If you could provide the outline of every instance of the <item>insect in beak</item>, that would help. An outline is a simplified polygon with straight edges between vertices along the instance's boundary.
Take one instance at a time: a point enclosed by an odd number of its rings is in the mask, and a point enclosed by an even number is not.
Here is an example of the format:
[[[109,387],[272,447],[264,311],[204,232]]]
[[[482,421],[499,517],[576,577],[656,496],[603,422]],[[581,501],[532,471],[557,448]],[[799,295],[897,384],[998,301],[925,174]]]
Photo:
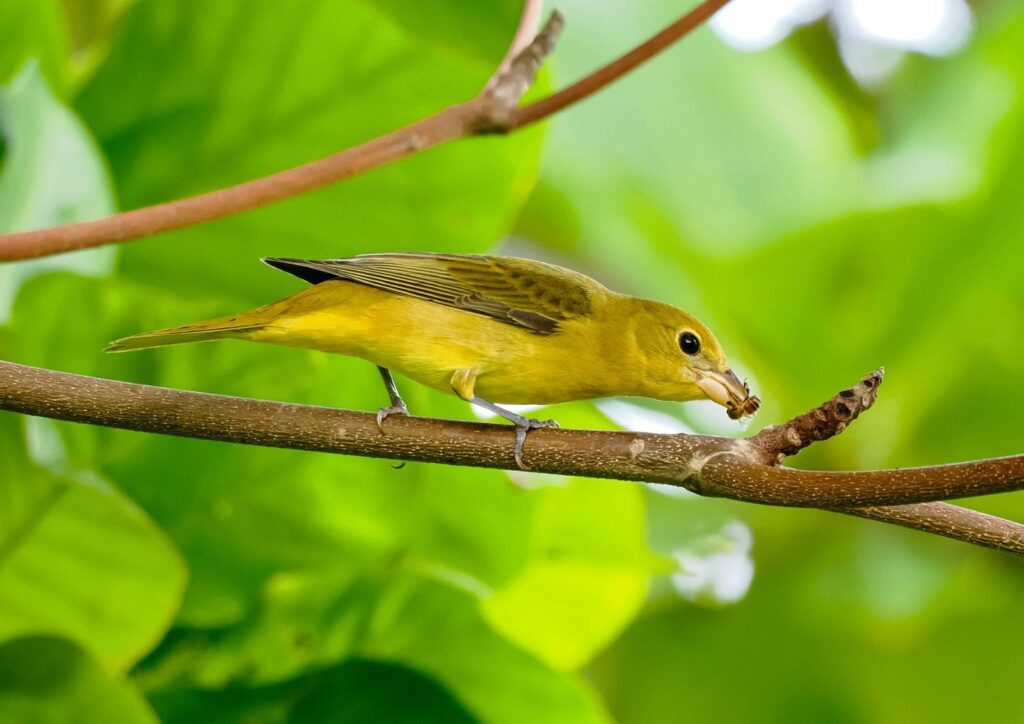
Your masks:
[[[742,382],[730,368],[722,372],[700,370],[695,384],[708,398],[726,408],[728,416],[732,419],[738,419],[754,414],[760,406],[760,401],[758,397],[750,394],[749,384]]]

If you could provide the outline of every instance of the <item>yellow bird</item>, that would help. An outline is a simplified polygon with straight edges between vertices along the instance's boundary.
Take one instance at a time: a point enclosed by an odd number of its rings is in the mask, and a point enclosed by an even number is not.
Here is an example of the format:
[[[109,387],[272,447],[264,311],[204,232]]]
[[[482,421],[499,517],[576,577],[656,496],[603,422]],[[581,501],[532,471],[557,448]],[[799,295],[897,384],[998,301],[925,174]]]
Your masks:
[[[389,370],[493,411],[516,425],[515,459],[521,467],[525,435],[531,428],[558,426],[556,422],[527,419],[495,404],[553,403],[613,396],[641,396],[674,402],[708,398],[726,407],[731,419],[755,413],[760,401],[729,368],[719,342],[702,322],[670,305],[616,293],[578,272],[533,260],[496,256],[419,253],[388,253],[320,261],[268,257],[262,261],[313,285],[288,297],[247,312],[180,327],[159,330],[117,340],[106,351],[123,351],[219,339],[243,339],[360,357],[378,365],[392,403],[377,413],[380,428],[389,414],[409,414]]]

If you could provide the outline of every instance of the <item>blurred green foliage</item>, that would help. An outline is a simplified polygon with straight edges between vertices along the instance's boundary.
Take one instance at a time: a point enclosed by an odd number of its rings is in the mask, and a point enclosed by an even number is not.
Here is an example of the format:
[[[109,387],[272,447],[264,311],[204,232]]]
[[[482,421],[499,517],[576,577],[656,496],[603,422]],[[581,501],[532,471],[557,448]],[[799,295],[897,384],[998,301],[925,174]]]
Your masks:
[[[611,482],[516,475],[520,489],[504,473],[239,447],[28,419],[0,413],[0,721],[248,722],[463,721],[1024,721],[1017,681],[1024,635],[1024,570],[1016,559],[917,534],[815,512],[755,508]],[[330,257],[385,250],[521,253],[559,261],[626,291],[675,303],[708,321],[766,403],[756,425],[802,411],[881,363],[889,372],[879,405],[841,437],[802,454],[795,464],[839,468],[925,464],[1020,452],[1024,398],[1024,10],[1005,0],[980,5],[972,43],[948,59],[909,58],[889,82],[869,94],[850,80],[823,25],[760,54],[737,54],[705,29],[625,80],[541,127],[514,136],[460,142],[276,206],[133,244],[0,268],[0,358],[86,374],[192,389],[371,410],[384,403],[373,366],[353,360],[230,342],[111,357],[98,352],[109,339],[229,312],[296,290],[295,282],[258,264],[259,255]],[[355,144],[473,94],[485,82],[515,25],[519,2],[259,1],[0,0],[0,230],[34,228],[170,199],[273,172]],[[562,81],[583,74],[679,12],[669,0],[601,6],[566,0],[569,26],[551,66]],[[707,406],[643,403],[651,420],[733,435],[743,432]],[[404,394],[415,413],[464,418],[464,403],[405,383]],[[613,410],[580,403],[551,410],[566,426],[612,427]],[[1000,515],[1024,519],[1019,495],[975,502]]]

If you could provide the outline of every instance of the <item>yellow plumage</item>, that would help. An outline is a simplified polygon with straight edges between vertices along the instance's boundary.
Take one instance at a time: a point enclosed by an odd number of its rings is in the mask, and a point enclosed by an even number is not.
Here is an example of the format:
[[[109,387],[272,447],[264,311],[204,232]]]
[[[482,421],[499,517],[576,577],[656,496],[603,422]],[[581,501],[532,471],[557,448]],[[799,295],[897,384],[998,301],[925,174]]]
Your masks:
[[[669,305],[616,293],[574,271],[531,260],[486,256],[418,254],[380,254],[325,261],[266,259],[268,263],[311,282],[312,286],[284,299],[244,313],[181,327],[161,330],[115,341],[107,350],[124,351],[188,342],[232,338],[305,348],[363,358],[378,365],[390,384],[390,369],[425,385],[478,403],[554,403],[572,400],[625,395],[684,401],[708,397],[728,407],[732,417],[753,413],[758,402],[728,368],[720,344],[706,327],[691,316]],[[391,386],[393,407],[383,413],[405,410]],[[520,426],[530,422],[505,411],[499,411]]]

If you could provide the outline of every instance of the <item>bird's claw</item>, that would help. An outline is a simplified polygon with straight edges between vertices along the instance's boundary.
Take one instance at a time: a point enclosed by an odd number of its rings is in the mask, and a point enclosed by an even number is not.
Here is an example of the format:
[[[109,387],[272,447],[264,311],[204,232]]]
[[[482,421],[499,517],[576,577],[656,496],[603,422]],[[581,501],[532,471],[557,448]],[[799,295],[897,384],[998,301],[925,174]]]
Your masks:
[[[384,433],[383,423],[389,416],[394,414],[409,415],[408,410],[405,404],[401,402],[399,402],[387,407],[381,408],[376,415],[377,426],[381,433]]]
[[[525,418],[522,422],[516,423],[515,427],[516,433],[514,452],[514,457],[518,467],[522,470],[528,470],[527,466],[523,463],[523,448],[528,431],[532,429],[547,428],[558,428],[559,424],[554,420],[548,420],[544,421],[533,419]]]

